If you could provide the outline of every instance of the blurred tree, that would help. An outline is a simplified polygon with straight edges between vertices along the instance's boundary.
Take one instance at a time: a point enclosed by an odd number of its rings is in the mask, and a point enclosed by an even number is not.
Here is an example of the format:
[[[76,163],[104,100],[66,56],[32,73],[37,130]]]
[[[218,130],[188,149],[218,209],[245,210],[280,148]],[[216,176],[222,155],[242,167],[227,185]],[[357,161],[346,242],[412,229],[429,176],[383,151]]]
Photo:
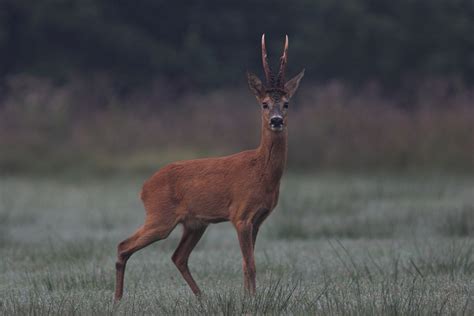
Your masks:
[[[242,80],[245,69],[259,70],[259,37],[265,31],[275,63],[280,52],[284,33],[290,34],[290,57],[297,56],[299,62],[291,62],[290,67],[306,67],[313,80],[343,79],[355,83],[376,79],[388,86],[397,84],[403,77],[459,76],[468,82],[474,80],[474,2],[470,0],[401,0],[397,1],[363,0],[304,0],[284,1],[242,0],[237,3],[213,0],[172,2],[161,0],[125,1],[121,0],[0,0],[0,77],[24,72],[63,80],[72,75],[93,72],[105,73],[120,82],[133,86],[157,77],[163,77],[179,85],[205,87],[232,85]]]

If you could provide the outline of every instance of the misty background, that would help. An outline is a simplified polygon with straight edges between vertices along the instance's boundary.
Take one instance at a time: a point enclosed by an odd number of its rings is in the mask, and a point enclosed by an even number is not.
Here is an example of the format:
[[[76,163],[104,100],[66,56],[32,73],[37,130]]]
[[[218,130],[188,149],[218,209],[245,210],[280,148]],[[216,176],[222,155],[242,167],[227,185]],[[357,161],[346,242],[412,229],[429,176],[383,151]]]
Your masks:
[[[290,135],[289,168],[295,170],[472,170],[474,165],[473,101],[474,97],[474,3],[468,0],[334,1],[240,1],[236,3],[217,1],[195,1],[175,2],[163,1],[81,0],[3,0],[0,4],[0,168],[1,174],[83,172],[112,173],[124,171],[151,171],[172,160],[227,154],[258,146],[260,125],[259,108],[247,86],[245,72],[249,70],[261,75],[260,36],[265,32],[270,59],[275,65],[281,53],[285,34],[289,35],[289,77],[306,67],[306,75],[290,107],[289,131]]]

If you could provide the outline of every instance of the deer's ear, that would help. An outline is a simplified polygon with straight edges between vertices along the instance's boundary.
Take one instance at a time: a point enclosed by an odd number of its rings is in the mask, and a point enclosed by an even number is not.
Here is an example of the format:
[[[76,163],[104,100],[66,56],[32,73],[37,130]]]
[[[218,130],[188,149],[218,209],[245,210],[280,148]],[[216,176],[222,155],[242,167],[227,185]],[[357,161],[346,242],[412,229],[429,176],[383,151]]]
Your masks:
[[[249,86],[249,87],[253,93],[254,93],[257,98],[261,98],[264,96],[265,92],[265,88],[263,84],[259,78],[254,74],[249,72],[247,72],[247,78]]]
[[[300,73],[287,82],[286,81],[285,88],[286,92],[288,93],[289,97],[293,96],[294,94],[297,90],[301,80],[303,78],[305,71],[305,69],[303,69]]]

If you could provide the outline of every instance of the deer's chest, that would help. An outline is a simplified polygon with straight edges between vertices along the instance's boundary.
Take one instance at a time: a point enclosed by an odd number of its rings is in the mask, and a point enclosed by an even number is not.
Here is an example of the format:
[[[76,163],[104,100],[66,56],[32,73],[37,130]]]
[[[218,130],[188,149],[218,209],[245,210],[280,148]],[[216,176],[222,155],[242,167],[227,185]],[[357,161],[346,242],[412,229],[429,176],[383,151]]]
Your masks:
[[[276,183],[272,185],[267,185],[256,188],[252,191],[249,192],[249,196],[246,202],[250,207],[259,208],[263,208],[271,210],[277,205],[279,194],[279,183]]]

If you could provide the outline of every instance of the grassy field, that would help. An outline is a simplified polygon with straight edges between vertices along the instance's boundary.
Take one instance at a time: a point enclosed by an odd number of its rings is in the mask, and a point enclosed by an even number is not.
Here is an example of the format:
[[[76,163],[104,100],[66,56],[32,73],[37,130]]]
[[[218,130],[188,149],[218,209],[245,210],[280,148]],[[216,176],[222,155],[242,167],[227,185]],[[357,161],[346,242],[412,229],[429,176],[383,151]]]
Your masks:
[[[134,255],[127,266],[125,297],[121,303],[113,305],[114,269],[117,243],[132,233],[142,222],[144,213],[138,198],[140,187],[146,177],[84,178],[80,180],[0,177],[0,315],[24,314],[47,315],[148,314],[192,313],[209,314],[317,314],[401,315],[474,314],[474,177],[436,174],[412,175],[383,175],[287,174],[283,184],[279,206],[263,226],[256,247],[258,293],[254,298],[243,295],[240,251],[234,229],[227,223],[211,226],[191,256],[190,268],[205,295],[199,300],[194,297],[170,259],[179,239],[181,228],[177,228],[167,240],[159,242]]]

